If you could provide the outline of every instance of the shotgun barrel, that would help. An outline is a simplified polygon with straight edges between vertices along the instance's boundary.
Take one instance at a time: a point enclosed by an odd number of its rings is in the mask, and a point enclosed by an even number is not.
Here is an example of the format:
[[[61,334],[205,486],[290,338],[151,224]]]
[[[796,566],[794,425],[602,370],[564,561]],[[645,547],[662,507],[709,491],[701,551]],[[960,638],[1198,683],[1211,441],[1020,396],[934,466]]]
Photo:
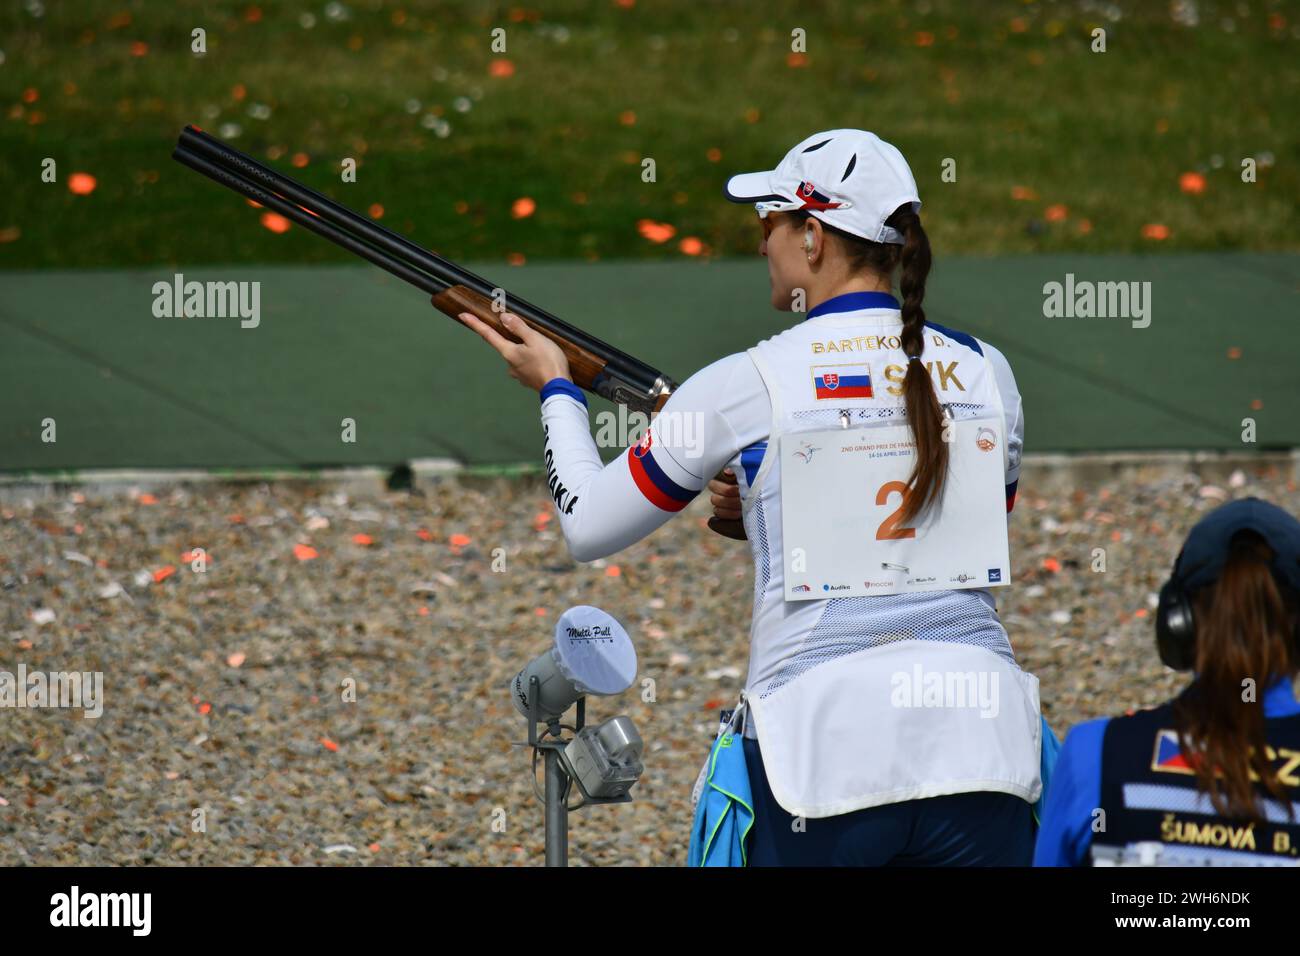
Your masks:
[[[373,247],[325,220],[286,200],[179,146],[173,153],[173,159],[285,217],[432,295],[447,289],[446,283],[437,280],[384,252]]]
[[[499,287],[340,204],[326,196],[266,166],[195,127],[187,126],[181,133],[172,158],[285,216],[431,294],[459,284],[492,301]],[[656,369],[530,303],[502,290],[505,296],[504,307],[560,340],[598,357],[603,366],[587,387],[597,394],[635,409],[651,413],[676,384]],[[307,211],[296,216],[288,209]]]
[[[303,185],[263,165],[195,127],[187,126],[180,135],[173,159],[379,267],[431,295],[433,304],[454,317],[463,311],[470,311],[508,337],[494,308],[498,287]],[[653,417],[677,385],[661,372],[523,300],[505,292],[505,309],[515,313],[565,348],[576,382],[603,397]],[[710,517],[709,528],[726,537],[745,539],[742,522]]]

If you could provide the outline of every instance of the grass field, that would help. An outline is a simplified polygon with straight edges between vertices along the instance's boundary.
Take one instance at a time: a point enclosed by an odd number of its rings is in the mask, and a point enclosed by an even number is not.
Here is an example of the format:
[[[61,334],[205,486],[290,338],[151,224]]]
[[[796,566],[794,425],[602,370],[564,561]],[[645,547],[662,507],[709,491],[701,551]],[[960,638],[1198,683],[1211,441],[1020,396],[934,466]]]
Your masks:
[[[1300,137],[1293,110],[1300,83],[1300,5],[1293,3],[840,2],[818,4],[624,0],[511,6],[503,3],[187,3],[90,0],[61,4],[23,0],[0,9],[0,192],[0,268],[135,266],[178,263],[342,262],[346,256],[326,243],[295,241],[259,227],[256,212],[168,158],[177,131],[192,121],[453,258],[517,261],[723,256],[753,253],[757,235],[752,213],[721,200],[721,184],[730,172],[769,167],[808,132],[838,126],[870,127],[901,147],[914,168],[939,254],[1300,248],[1294,216]],[[670,240],[652,243],[637,226],[647,220],[674,228]],[[94,191],[77,196],[68,189],[74,171],[94,176]],[[342,184],[338,164],[346,156],[359,160],[357,183]],[[1239,163],[1255,157],[1259,181],[1242,183]],[[206,29],[206,56],[191,53],[193,29]],[[1090,32],[1105,28],[1107,52],[1092,53]],[[46,156],[57,160],[58,182],[39,178]],[[939,179],[944,158],[956,160],[956,183]],[[656,160],[656,182],[642,182],[642,159]],[[790,51],[795,29],[806,31],[806,54]],[[505,30],[506,51],[493,53],[491,30]],[[536,211],[517,219],[515,202],[532,199]]]

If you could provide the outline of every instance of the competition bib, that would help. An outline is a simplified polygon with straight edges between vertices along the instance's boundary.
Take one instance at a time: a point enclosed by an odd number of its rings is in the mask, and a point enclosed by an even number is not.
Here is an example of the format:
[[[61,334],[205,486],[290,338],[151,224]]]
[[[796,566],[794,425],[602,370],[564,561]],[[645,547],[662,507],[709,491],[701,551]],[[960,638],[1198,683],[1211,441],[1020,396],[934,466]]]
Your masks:
[[[783,433],[779,438],[781,501],[786,599],[791,601],[997,586],[1009,583],[1010,574],[1004,479],[1004,422],[999,418],[953,420],[948,475],[940,505],[929,509],[911,525],[902,524],[903,492],[915,461],[915,443],[908,426],[896,426]]]

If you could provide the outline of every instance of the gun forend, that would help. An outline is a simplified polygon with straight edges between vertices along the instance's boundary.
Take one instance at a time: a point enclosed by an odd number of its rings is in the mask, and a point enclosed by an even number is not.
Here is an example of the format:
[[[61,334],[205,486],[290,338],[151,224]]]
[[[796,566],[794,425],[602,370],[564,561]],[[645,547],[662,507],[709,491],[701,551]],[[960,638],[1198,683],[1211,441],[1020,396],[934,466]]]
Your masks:
[[[613,402],[626,405],[630,411],[641,411],[652,417],[667,399],[675,384],[661,374],[650,389],[646,389],[624,379],[606,358],[564,337],[560,332],[531,320],[526,316],[519,316],[532,328],[554,341],[566,355],[574,383]],[[431,296],[432,305],[459,322],[459,313],[471,313],[510,341],[519,342],[518,338],[505,329],[501,322],[501,312],[494,308],[493,300],[463,285],[452,285]]]

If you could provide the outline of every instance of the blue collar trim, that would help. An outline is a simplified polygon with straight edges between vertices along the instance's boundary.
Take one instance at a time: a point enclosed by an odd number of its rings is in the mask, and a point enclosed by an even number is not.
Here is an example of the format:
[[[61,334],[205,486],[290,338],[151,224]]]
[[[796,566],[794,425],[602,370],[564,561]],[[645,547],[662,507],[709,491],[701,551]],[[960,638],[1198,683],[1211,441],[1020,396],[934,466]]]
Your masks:
[[[859,311],[870,309],[883,309],[900,310],[900,304],[891,294],[880,292],[851,292],[839,295],[825,301],[808,312],[807,319],[826,314]]]

